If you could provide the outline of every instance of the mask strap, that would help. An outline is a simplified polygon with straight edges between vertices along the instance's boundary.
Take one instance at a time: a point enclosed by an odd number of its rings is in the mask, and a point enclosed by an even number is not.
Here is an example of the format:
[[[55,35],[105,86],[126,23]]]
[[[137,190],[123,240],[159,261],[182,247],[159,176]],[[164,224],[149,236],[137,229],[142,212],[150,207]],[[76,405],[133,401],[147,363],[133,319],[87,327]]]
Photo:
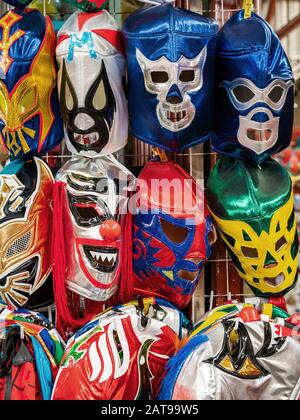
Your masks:
[[[244,19],[248,19],[251,18],[252,11],[253,7],[253,0],[243,0]]]

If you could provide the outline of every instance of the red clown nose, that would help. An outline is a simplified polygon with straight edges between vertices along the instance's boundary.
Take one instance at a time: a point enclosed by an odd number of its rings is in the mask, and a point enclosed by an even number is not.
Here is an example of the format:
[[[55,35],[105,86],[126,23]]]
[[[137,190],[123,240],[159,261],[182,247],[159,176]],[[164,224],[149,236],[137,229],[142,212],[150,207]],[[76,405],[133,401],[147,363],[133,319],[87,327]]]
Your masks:
[[[121,227],[119,223],[113,220],[107,220],[101,225],[99,229],[101,237],[104,239],[113,240],[119,238],[121,234]]]

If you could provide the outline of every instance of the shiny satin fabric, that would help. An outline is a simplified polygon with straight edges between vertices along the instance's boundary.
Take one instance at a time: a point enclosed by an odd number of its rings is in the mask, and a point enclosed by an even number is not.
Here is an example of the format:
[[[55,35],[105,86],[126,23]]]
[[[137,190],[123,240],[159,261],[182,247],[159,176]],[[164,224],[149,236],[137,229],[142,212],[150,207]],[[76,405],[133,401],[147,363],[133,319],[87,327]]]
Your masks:
[[[267,22],[253,12],[250,19],[244,19],[244,11],[242,10],[233,15],[226,23],[219,33],[217,44],[217,94],[214,135],[212,142],[213,149],[222,154],[246,160],[258,165],[273,155],[287,148],[291,140],[294,111],[294,82],[291,66],[278,37]]]
[[[52,268],[51,247],[52,223],[52,192],[54,180],[50,170],[46,164],[38,158],[30,162],[25,162],[17,160],[9,164],[0,174],[0,298],[15,308],[24,307],[31,309],[45,307],[53,302],[52,279],[51,272]]]
[[[133,218],[134,229],[133,238],[133,261],[134,277],[133,286],[135,296],[157,296],[168,300],[177,307],[181,309],[187,306],[191,300],[194,292],[202,277],[204,266],[211,253],[213,243],[216,239],[211,217],[207,209],[203,191],[196,185],[196,181],[178,165],[171,162],[162,163],[158,161],[149,161],[138,178],[140,205],[137,213]]]
[[[298,362],[300,355],[300,341],[293,333],[292,325],[280,318],[268,321],[260,320],[245,323],[238,314],[231,317],[227,316],[217,322],[203,334],[196,334],[179,352],[169,363],[166,377],[163,384],[159,399],[176,400],[297,400],[300,395],[300,367]]]
[[[66,192],[62,212],[65,232],[64,237],[67,242],[65,245],[68,250],[66,257],[67,270],[65,280],[68,289],[88,299],[99,302],[104,302],[114,295],[119,286],[120,272],[123,262],[122,247],[124,231],[125,215],[124,211],[128,200],[128,183],[134,179],[132,174],[112,157],[100,158],[86,158],[77,156],[69,160],[59,171],[56,176],[56,180],[63,183]]]
[[[14,7],[21,8],[21,9],[24,8],[32,2],[32,0],[2,0],[6,3]]]
[[[221,156],[210,176],[207,186],[207,196],[208,204],[215,222],[229,252],[235,266],[241,278],[245,280],[257,296],[281,296],[285,294],[295,286],[297,280],[298,260],[298,239],[291,180],[286,170],[275,161],[271,159],[263,163],[260,168],[242,161]]]
[[[127,103],[124,90],[125,64],[122,35],[114,18],[106,11],[94,13],[86,13],[78,11],[69,17],[58,33],[58,45],[56,51],[56,57],[59,65],[58,82],[61,106],[65,129],[66,145],[72,154],[90,157],[105,156],[116,152],[126,146],[128,134],[128,116]]]
[[[166,363],[176,352],[179,340],[187,334],[187,321],[183,314],[177,310],[168,303],[158,299],[148,298],[137,302],[133,302],[110,309],[98,316],[74,335],[68,343],[54,387],[52,400],[145,400],[154,399],[157,394],[165,372]]]
[[[54,59],[56,40],[50,17],[44,17],[39,11],[30,9],[23,10],[19,9],[11,9],[0,18],[0,38],[2,54],[0,62],[0,138],[8,150],[12,159],[29,159],[33,156],[43,155],[60,143],[63,137],[63,127],[60,112],[56,82],[56,69]]]
[[[214,20],[189,11],[177,8],[169,4],[142,8],[130,15],[124,23],[124,35],[128,66],[128,101],[132,134],[141,140],[169,151],[175,151],[184,149],[205,141],[210,137],[213,126],[215,71],[215,48],[218,25]]]

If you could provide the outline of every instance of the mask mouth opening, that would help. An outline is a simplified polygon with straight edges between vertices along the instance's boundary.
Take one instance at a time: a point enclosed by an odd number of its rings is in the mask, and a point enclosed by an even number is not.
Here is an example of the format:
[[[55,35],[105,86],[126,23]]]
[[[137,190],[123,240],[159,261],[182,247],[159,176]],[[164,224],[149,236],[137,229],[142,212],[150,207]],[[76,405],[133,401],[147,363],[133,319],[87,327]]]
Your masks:
[[[74,133],[74,138],[76,142],[82,146],[89,147],[87,146],[92,146],[99,142],[100,138],[100,136],[98,132],[91,132],[93,133],[84,134]]]
[[[275,277],[265,277],[264,280],[268,285],[272,287],[276,287],[280,286],[284,283],[285,279],[285,277],[284,273],[282,273]]]
[[[187,112],[185,111],[175,112],[167,111],[166,116],[167,114],[167,119],[172,122],[179,122],[186,118]]]
[[[192,282],[196,281],[198,277],[201,272],[201,270],[193,271],[184,270],[180,270],[178,273],[178,276],[185,280]]]
[[[189,258],[185,260],[188,261],[194,264],[195,264],[195,270],[190,270],[182,269],[178,271],[178,276],[184,280],[192,282],[194,282],[198,279],[202,272],[202,268],[199,269],[199,266],[203,260],[200,258]]]
[[[83,245],[83,249],[86,257],[93,268],[101,272],[108,273],[113,273],[117,266],[119,257],[119,253],[117,248],[103,247],[99,247]]]
[[[250,140],[259,142],[263,142],[270,141],[272,137],[272,130],[270,129],[260,129],[262,130],[254,129],[248,129],[247,132],[247,136]]]

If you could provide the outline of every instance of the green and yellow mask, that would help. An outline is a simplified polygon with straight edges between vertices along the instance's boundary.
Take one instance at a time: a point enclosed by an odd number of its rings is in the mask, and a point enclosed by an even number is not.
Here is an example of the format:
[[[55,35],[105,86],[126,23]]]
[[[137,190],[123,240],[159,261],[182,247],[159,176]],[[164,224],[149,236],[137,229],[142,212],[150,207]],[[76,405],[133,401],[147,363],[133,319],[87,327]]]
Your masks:
[[[208,181],[207,196],[210,209],[223,239],[241,278],[245,280],[257,296],[282,296],[295,286],[297,278],[298,252],[298,241],[291,181],[287,171],[272,159],[265,162],[260,169],[240,160],[222,157],[217,163]]]

